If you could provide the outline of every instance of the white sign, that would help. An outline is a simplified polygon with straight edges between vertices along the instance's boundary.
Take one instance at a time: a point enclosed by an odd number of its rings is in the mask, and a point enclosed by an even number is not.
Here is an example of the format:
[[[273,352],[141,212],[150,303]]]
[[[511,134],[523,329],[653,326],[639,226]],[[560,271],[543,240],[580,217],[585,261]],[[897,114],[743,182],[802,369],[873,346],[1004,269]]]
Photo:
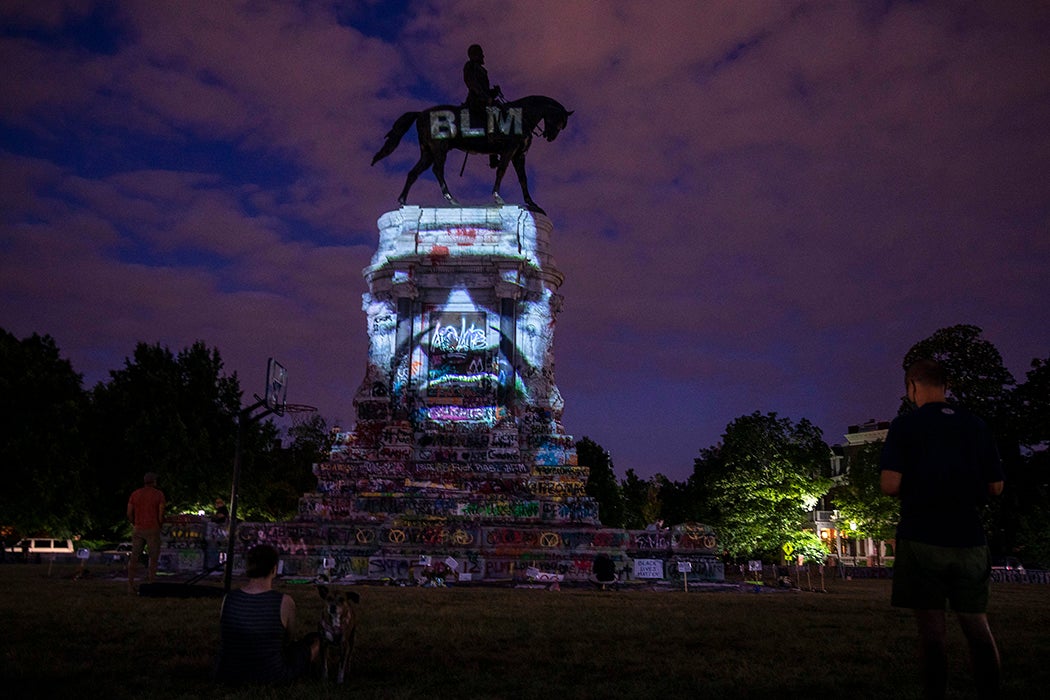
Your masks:
[[[663,561],[656,559],[635,559],[633,563],[633,577],[639,579],[662,579],[664,576]]]
[[[748,572],[761,572],[763,568],[761,560],[749,560],[748,565]]]
[[[453,571],[458,570],[459,566],[458,561],[450,556],[445,559],[445,563],[448,568]]]
[[[693,567],[692,562],[686,561],[678,561],[677,564],[677,569],[678,573],[689,573],[693,571]]]

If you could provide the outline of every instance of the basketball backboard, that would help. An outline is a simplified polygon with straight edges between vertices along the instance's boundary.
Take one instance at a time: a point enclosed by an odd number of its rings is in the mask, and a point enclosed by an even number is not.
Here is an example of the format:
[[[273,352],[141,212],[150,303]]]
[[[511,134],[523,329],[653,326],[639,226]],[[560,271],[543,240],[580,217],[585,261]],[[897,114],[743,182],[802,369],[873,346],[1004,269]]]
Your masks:
[[[286,404],[287,390],[287,370],[273,358],[269,358],[268,362],[265,401],[266,407],[277,414],[283,413]]]

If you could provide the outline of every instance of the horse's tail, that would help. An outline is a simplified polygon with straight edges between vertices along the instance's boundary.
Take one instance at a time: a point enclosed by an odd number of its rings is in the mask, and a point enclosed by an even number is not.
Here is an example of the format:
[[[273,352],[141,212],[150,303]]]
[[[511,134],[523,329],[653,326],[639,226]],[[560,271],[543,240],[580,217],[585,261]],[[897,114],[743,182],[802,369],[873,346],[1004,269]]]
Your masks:
[[[387,133],[385,142],[381,149],[374,156],[371,163],[372,165],[391,154],[398,146],[402,138],[419,116],[420,112],[405,112],[395,123],[391,130]]]

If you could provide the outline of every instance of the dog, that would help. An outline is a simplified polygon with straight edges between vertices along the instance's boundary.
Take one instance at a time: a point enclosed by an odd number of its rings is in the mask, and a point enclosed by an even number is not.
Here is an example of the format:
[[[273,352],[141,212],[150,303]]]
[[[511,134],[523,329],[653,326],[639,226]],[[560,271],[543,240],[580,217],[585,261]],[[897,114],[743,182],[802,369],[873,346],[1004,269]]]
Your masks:
[[[319,629],[321,645],[320,655],[322,676],[326,681],[331,680],[330,668],[335,669],[335,683],[342,684],[346,676],[355,640],[357,620],[355,606],[360,600],[359,594],[353,591],[334,592],[326,585],[319,583],[316,588],[324,603],[319,623]]]

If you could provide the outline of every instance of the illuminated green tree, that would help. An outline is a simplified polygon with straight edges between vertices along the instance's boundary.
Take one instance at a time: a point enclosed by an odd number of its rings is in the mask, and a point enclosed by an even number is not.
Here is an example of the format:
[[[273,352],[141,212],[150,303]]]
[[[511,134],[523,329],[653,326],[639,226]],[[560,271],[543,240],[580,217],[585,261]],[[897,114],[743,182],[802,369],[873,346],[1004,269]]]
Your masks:
[[[897,498],[883,495],[880,485],[880,456],[883,443],[879,441],[849,451],[846,456],[846,476],[843,482],[832,489],[832,497],[841,522],[851,524],[851,536],[874,539],[878,544],[894,537],[896,524],[899,520],[900,504]],[[876,547],[876,552],[881,551],[881,547]]]
[[[804,419],[797,423],[777,417],[776,413],[756,413],[738,418],[728,425],[719,446],[702,452],[696,463],[693,476],[697,492],[705,495],[721,542],[733,557],[748,557],[756,554],[775,555],[801,528],[805,515],[831,486],[831,480],[825,476],[829,468],[830,451],[819,429]]]
[[[786,558],[790,560],[801,556],[804,563],[824,564],[829,556],[829,549],[827,544],[823,541],[811,530],[797,530],[789,534],[786,544],[790,545],[791,555]]]

